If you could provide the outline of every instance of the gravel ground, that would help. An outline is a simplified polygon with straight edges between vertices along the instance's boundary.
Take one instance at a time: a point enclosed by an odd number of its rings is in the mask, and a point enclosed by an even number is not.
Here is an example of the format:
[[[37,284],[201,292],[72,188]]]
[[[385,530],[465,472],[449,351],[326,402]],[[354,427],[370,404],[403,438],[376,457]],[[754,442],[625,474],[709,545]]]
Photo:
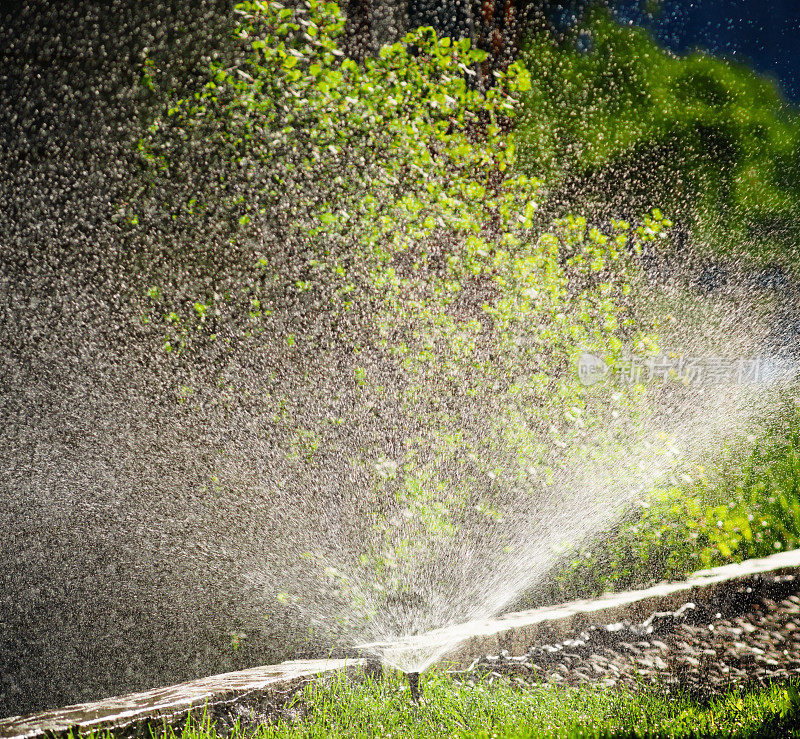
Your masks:
[[[800,576],[757,577],[723,593],[706,605],[687,603],[675,612],[655,613],[643,623],[622,622],[603,626],[593,626],[559,643],[532,646],[525,655],[512,655],[505,653],[480,657],[468,670],[457,674],[467,681],[508,677],[526,682],[545,682],[575,686],[593,684],[610,687],[658,686],[668,694],[687,694],[696,699],[709,698],[733,686],[753,686],[800,676]]]

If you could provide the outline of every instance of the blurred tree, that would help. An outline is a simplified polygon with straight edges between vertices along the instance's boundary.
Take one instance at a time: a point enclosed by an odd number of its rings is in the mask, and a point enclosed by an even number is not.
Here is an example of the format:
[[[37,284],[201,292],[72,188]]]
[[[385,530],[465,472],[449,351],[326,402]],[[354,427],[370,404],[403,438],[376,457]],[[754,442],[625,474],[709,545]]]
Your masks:
[[[694,235],[698,251],[731,259],[745,255],[764,265],[777,263],[794,270],[796,245],[800,239],[800,192],[796,175],[800,158],[800,122],[795,111],[787,106],[774,83],[745,66],[698,52],[679,58],[661,48],[644,29],[619,25],[607,11],[597,10],[586,19],[574,37],[579,43],[554,44],[550,34],[542,30],[528,34],[521,57],[531,73],[532,89],[525,94],[526,120],[519,133],[522,155],[530,172],[544,177],[558,196],[549,200],[553,208],[590,210],[600,218],[638,212],[658,201]]]

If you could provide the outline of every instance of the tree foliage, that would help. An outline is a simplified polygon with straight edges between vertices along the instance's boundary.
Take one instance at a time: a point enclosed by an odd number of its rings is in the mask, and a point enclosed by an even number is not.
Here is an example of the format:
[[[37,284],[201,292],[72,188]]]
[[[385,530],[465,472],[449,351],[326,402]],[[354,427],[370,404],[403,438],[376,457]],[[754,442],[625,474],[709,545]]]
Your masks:
[[[271,505],[285,527],[264,557],[277,563],[269,587],[288,582],[295,598],[312,591],[330,624],[332,602],[340,603],[342,617],[366,617],[395,634],[460,618],[489,596],[485,582],[466,598],[461,580],[442,577],[441,558],[454,563],[494,529],[498,557],[521,542],[503,534],[502,519],[509,506],[527,510],[553,479],[568,442],[603,423],[602,407],[579,382],[574,362],[586,350],[613,362],[623,351],[652,352],[655,340],[630,301],[641,244],[658,239],[670,223],[656,210],[638,228],[618,220],[604,233],[572,215],[543,230],[535,227],[541,182],[519,172],[510,125],[532,80],[515,64],[484,92],[470,82],[485,53],[422,28],[358,65],[338,49],[344,21],[336,5],[312,0],[294,10],[258,0],[237,5],[242,53],[237,59],[212,64],[205,85],[190,99],[171,100],[140,142],[144,189],[128,219],[152,279],[147,320],[174,359],[182,399],[203,405],[221,399],[259,441],[258,484],[271,488]],[[397,601],[429,599],[428,623],[412,623]],[[215,484],[234,498],[241,480],[227,473],[223,455]],[[440,591],[419,595],[418,588],[436,582]]]

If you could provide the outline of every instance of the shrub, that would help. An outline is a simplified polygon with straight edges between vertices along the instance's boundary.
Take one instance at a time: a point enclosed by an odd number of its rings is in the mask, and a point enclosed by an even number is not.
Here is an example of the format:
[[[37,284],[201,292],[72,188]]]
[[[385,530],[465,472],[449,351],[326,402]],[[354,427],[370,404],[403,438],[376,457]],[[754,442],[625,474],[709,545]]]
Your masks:
[[[525,112],[519,125],[518,144],[526,169],[547,175],[549,186],[565,195],[568,202],[592,200],[595,208],[620,214],[658,203],[691,231],[707,253],[728,258],[742,257],[761,266],[776,262],[791,272],[796,268],[798,209],[797,176],[793,176],[800,149],[800,126],[796,112],[787,106],[774,83],[743,65],[701,53],[677,57],[660,47],[644,29],[619,25],[606,11],[594,11],[581,27],[578,42],[555,45],[547,33],[530,35],[519,58],[531,72],[532,88],[523,97]]]

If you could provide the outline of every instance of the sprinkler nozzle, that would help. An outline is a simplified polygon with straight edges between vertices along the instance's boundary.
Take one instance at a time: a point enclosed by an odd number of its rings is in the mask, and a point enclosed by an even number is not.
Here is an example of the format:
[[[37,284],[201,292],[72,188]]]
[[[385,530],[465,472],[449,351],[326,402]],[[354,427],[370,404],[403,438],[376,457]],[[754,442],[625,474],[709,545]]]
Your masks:
[[[412,701],[416,704],[419,704],[420,700],[419,684],[420,672],[409,672],[406,673],[409,683]]]

